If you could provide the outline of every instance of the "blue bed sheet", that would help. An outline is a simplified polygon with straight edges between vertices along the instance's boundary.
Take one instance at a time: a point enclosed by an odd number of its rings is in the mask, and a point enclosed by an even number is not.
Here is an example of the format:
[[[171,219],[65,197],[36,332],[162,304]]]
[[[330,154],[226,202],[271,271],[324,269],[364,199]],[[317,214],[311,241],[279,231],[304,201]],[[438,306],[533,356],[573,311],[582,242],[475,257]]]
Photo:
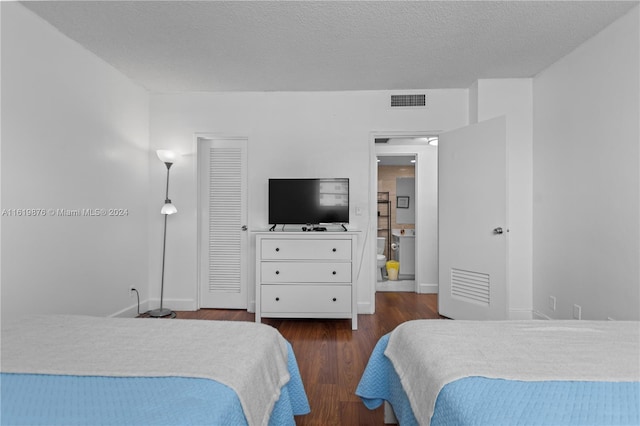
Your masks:
[[[356,390],[356,394],[360,397],[366,407],[370,409],[374,409],[382,405],[385,400],[389,402],[392,406],[400,425],[417,425],[418,423],[411,408],[410,403],[403,389],[399,376],[396,374],[391,362],[384,354],[390,336],[388,333],[378,341],[371,355],[366,368]]]
[[[1,425],[223,425],[248,425],[238,396],[232,389],[221,383],[207,379],[176,377],[92,377],[27,374],[9,374],[3,373],[0,378],[1,402]],[[288,365],[291,379],[281,390],[281,395],[271,414],[270,425],[295,425],[294,415],[308,414],[310,410],[292,347],[288,345],[289,350]]]
[[[454,381],[444,386],[437,398],[434,413],[431,422],[431,426],[450,425],[462,426],[470,425],[640,425],[640,382],[591,382],[569,381],[543,381],[535,382],[493,379],[481,377],[469,377]],[[418,425],[399,378],[390,361],[384,354],[389,334],[380,339],[373,352],[357,389],[356,393],[370,410],[379,407],[385,400],[390,402],[401,425]]]

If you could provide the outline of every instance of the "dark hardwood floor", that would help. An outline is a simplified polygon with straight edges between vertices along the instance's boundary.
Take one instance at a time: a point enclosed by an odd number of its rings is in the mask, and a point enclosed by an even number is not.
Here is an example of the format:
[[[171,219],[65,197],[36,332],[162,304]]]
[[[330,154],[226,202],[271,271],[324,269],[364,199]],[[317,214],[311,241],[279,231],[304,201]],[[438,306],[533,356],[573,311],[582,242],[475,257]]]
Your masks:
[[[263,319],[263,323],[273,326],[289,341],[294,349],[311,408],[311,413],[305,416],[296,417],[297,425],[384,425],[382,407],[372,411],[368,410],[354,393],[370,354],[379,338],[392,330],[402,322],[415,319],[434,319],[441,318],[437,312],[437,295],[408,293],[378,292],[376,296],[376,313],[372,315],[358,315],[358,330],[351,331],[351,320],[341,320]],[[254,314],[241,310],[204,309],[194,312],[177,312],[177,319],[227,320],[238,321],[254,321]]]

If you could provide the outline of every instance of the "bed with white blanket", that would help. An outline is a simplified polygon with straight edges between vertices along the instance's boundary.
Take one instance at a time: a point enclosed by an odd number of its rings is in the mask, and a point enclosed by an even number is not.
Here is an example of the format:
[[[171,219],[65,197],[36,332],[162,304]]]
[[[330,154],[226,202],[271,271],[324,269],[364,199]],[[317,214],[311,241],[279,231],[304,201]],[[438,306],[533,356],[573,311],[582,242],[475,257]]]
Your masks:
[[[273,327],[250,322],[107,318],[64,315],[34,316],[2,323],[1,348],[1,424],[92,425],[96,424],[125,425],[179,424],[216,425],[295,425],[294,415],[308,414],[309,406],[294,355],[289,343]]]
[[[474,321],[418,320],[404,323],[380,339],[371,356],[356,392],[368,408],[373,409],[388,401],[401,425],[640,425],[640,322],[622,321]]]

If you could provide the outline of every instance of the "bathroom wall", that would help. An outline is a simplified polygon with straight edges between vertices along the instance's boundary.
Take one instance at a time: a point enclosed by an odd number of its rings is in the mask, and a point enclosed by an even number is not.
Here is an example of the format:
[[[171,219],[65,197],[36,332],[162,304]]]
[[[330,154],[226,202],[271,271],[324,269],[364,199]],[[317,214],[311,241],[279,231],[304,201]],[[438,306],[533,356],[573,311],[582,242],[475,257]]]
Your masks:
[[[396,223],[400,225],[410,225],[415,226],[416,217],[415,216],[415,178],[409,177],[396,177]],[[406,200],[403,205],[400,204],[399,197],[405,197]]]
[[[414,229],[416,224],[398,224],[396,221],[396,194],[396,179],[399,177],[415,177],[415,167],[411,166],[378,166],[378,192],[389,192],[390,207],[391,215],[391,221],[390,229]],[[388,251],[389,241],[388,239],[384,254],[388,258],[390,258]],[[388,238],[386,231],[379,231],[377,236],[384,236]],[[383,224],[381,220],[379,224]]]
[[[396,221],[397,214],[396,207],[396,198],[397,194],[396,187],[396,179],[399,177],[410,177],[415,178],[415,168],[412,166],[378,166],[378,192],[389,192],[389,198],[391,202],[391,229],[415,229],[415,224],[398,224]]]

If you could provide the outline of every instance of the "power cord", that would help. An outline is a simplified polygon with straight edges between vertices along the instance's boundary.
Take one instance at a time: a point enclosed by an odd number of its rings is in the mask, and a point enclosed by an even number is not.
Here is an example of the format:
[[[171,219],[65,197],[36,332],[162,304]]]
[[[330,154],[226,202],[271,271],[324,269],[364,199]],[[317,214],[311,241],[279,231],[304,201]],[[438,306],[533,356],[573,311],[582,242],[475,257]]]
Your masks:
[[[136,293],[137,299],[137,315],[139,316],[141,315],[140,308],[140,298],[138,290],[135,288],[131,288],[131,291],[133,291]]]
[[[135,288],[130,288],[132,289],[130,290],[135,292],[137,297],[137,316],[149,314],[150,310],[147,311],[143,313],[140,312],[140,298],[138,290]],[[170,314],[170,318],[172,319],[176,318],[177,314],[176,312],[172,310]]]

